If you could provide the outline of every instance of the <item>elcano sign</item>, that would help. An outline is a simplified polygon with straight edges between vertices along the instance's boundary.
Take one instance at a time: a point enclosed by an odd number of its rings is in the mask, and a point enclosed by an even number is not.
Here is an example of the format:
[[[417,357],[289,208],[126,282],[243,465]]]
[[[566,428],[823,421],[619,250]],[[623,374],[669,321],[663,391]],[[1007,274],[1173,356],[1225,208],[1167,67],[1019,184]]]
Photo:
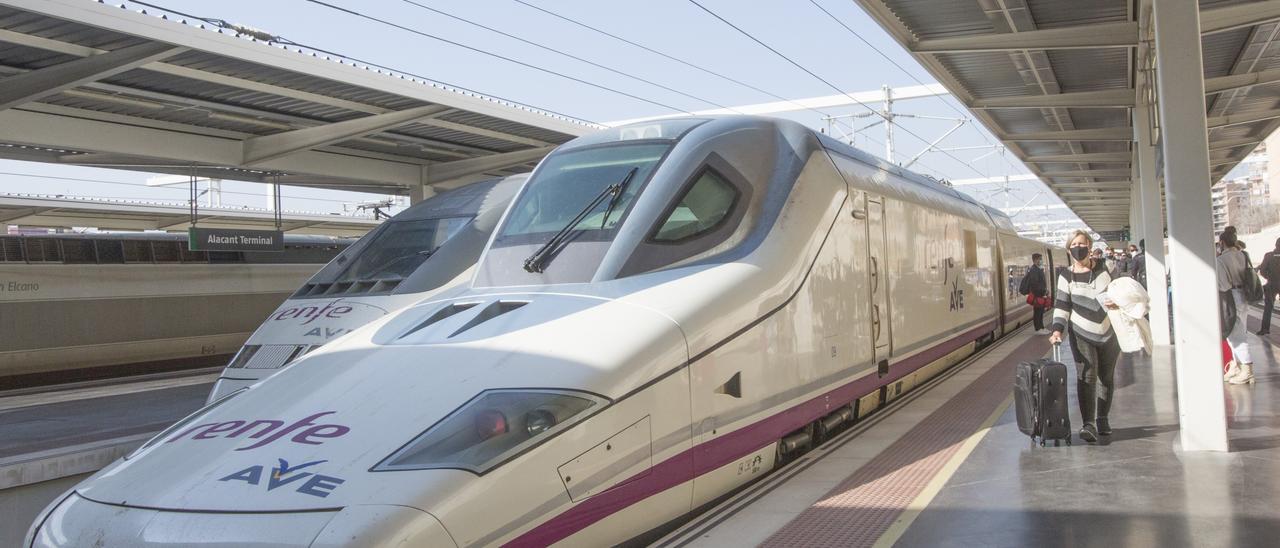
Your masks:
[[[283,232],[278,230],[245,230],[191,227],[189,231],[189,249],[193,251],[244,251],[275,252],[284,251]]]

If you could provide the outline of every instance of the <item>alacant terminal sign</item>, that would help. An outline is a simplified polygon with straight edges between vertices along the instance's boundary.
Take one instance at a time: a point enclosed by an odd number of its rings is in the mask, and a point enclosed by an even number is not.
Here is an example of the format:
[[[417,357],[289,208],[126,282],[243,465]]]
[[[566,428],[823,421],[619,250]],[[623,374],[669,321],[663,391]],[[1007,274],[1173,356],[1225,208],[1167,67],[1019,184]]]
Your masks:
[[[278,230],[244,230],[191,227],[189,231],[189,249],[193,251],[241,251],[274,252],[283,251],[283,232]]]

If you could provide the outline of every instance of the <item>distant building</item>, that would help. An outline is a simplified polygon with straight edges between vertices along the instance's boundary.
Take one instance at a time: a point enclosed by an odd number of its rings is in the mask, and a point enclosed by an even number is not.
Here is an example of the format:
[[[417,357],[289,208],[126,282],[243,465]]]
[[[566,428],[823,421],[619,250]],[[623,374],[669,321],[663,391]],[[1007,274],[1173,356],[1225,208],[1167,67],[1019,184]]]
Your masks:
[[[1220,233],[1227,226],[1235,226],[1241,234],[1251,234],[1280,221],[1280,157],[1272,161],[1271,154],[1280,154],[1280,133],[1276,133],[1258,145],[1232,172],[1233,178],[1221,180],[1211,188],[1214,233]]]

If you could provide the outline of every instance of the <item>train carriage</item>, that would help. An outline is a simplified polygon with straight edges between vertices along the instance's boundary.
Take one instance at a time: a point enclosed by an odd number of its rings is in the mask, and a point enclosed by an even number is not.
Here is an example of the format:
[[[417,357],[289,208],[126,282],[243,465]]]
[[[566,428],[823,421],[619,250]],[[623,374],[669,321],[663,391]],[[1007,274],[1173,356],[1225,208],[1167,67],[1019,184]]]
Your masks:
[[[526,176],[522,174],[477,182],[438,194],[402,211],[334,257],[267,315],[223,370],[210,394],[211,401],[268,377],[298,358],[382,316],[452,289],[467,281],[493,229]]]
[[[0,346],[0,386],[19,386],[177,367],[224,365],[258,322],[302,282],[351,243],[350,239],[319,236],[285,235],[283,253],[258,253],[188,250],[186,235],[158,233],[106,233],[92,234],[0,235]]]
[[[1024,322],[1027,306],[1007,291],[1042,244],[1018,238],[1006,218],[944,185],[925,179],[788,121],[749,117],[675,119],[608,130],[564,144],[540,163],[496,229],[467,289],[389,315],[303,358],[271,379],[223,398],[153,439],[128,459],[110,466],[55,503],[32,528],[34,547],[91,539],[146,539],[154,545],[181,544],[194,529],[208,542],[259,541],[312,546],[618,544],[658,528],[763,475]]]

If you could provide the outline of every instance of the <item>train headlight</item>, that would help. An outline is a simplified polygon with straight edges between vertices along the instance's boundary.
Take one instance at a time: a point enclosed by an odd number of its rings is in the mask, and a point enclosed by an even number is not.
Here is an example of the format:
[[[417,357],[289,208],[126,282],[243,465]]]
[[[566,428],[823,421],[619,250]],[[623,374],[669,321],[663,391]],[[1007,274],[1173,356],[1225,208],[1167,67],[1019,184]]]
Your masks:
[[[609,401],[593,394],[568,390],[524,389],[496,389],[482,392],[375,466],[373,471],[410,470],[444,468],[462,469],[482,474],[508,460],[542,443],[603,408]]]

